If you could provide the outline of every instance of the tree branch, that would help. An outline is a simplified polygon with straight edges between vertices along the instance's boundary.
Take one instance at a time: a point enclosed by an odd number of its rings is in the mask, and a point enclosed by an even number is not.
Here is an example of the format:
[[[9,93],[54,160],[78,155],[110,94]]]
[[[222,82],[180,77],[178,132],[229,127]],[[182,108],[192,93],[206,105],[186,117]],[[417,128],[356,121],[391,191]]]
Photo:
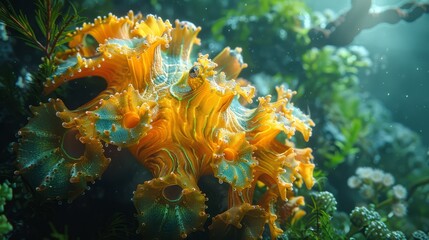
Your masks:
[[[395,24],[401,21],[412,22],[419,18],[425,14],[429,14],[429,4],[420,4],[415,2],[403,4],[402,6],[385,10],[377,13],[370,12],[372,0],[352,0],[352,6],[350,10],[340,16],[335,20],[331,22],[324,28],[312,28],[308,34],[311,40],[311,44],[315,47],[322,47],[327,45],[342,46],[350,44],[353,40],[362,30],[370,28],[382,23],[386,23]]]

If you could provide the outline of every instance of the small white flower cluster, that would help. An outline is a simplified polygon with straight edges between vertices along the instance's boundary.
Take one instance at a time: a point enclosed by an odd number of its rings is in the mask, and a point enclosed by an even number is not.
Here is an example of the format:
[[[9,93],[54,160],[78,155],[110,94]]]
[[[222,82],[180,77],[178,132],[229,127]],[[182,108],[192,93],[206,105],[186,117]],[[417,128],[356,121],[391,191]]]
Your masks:
[[[404,200],[407,196],[407,192],[406,188],[401,185],[397,184],[399,185],[395,185],[392,189],[392,192],[394,197],[399,200]]]
[[[394,186],[395,180],[391,173],[387,173],[379,169],[368,167],[360,167],[356,169],[355,175],[348,178],[347,183],[350,188],[359,190],[360,195],[364,198],[369,200],[373,203],[377,203],[382,198],[382,194],[385,193],[387,198],[385,201],[389,202],[391,206],[391,213],[388,215],[394,215],[398,217],[404,217],[407,213],[407,207],[405,203],[407,196],[407,191],[405,187],[399,184],[395,185]]]
[[[370,167],[360,167],[356,169],[356,175],[351,176],[348,180],[347,183],[350,188],[359,188],[363,185],[370,183],[381,184],[386,187],[389,187],[393,185],[395,180],[391,173],[385,173],[385,172],[379,169],[374,169]]]
[[[402,202],[397,202],[399,203],[394,203],[392,206],[392,214],[398,217],[402,217],[406,216],[407,212],[407,206]]]
[[[398,217],[402,217],[406,216],[407,212],[407,207],[405,203],[403,202],[406,200],[407,196],[407,191],[405,187],[399,184],[394,186],[393,187],[391,191],[393,193],[391,194],[396,201],[395,202],[392,206],[392,214]]]

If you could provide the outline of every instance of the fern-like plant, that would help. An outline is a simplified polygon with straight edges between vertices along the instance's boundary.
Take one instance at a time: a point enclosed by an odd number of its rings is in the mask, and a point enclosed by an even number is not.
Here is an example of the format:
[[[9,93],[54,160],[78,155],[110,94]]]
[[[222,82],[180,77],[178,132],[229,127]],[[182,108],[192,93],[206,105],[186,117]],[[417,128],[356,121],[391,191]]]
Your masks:
[[[327,202],[322,200],[319,192],[310,195],[311,203],[306,205],[307,214],[301,219],[293,224],[287,224],[286,228],[287,235],[292,239],[314,239],[318,240],[327,239],[342,239],[342,237],[338,235],[331,222],[333,212],[336,210],[332,208],[332,204],[325,205]],[[331,195],[334,200],[333,196]]]

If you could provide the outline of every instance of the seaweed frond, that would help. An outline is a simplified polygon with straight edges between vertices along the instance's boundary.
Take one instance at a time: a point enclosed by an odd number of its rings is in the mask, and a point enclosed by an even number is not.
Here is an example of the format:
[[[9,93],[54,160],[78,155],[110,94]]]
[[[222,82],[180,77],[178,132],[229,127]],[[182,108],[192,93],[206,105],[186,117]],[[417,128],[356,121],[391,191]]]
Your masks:
[[[311,203],[306,205],[307,210],[307,214],[303,218],[296,222],[287,224],[286,227],[287,231],[286,232],[289,237],[293,239],[342,239],[342,237],[338,235],[336,230],[331,222],[332,216],[331,214],[335,212],[336,208],[332,209],[332,204],[326,204],[327,202],[320,199],[320,193],[310,194]]]
[[[6,24],[9,27],[15,30],[20,34],[19,38],[25,41],[26,44],[39,50],[43,50],[44,46],[41,42],[39,42],[33,29],[30,24],[27,16],[20,10],[17,13],[9,1],[4,2],[0,2],[0,20]]]
[[[4,22],[9,27],[15,30],[20,34],[19,38],[23,39],[28,45],[44,52],[45,56],[49,59],[53,59],[58,47],[67,42],[69,38],[69,34],[72,30],[72,26],[78,25],[83,22],[83,18],[78,15],[78,11],[72,3],[68,3],[68,8],[64,11],[62,11],[65,6],[64,1],[60,0],[39,0],[35,2],[36,8],[34,17],[40,32],[40,34],[36,34],[27,17],[21,10],[17,12],[9,1],[4,2],[0,2],[0,20]]]
[[[74,5],[68,2],[67,7],[64,1],[60,0],[37,0],[35,3],[36,6],[34,16],[38,29],[33,28],[28,17],[20,10],[15,10],[10,1],[0,2],[0,21],[4,22],[6,26],[14,30],[18,33],[17,37],[21,39],[29,46],[37,49],[43,52],[43,56],[42,63],[39,67],[39,71],[34,74],[34,82],[39,85],[47,79],[55,70],[55,57],[58,52],[63,50],[62,45],[69,40],[70,34],[73,30],[72,26],[76,26],[83,22],[83,18],[79,16],[78,12]]]
[[[331,220],[331,216],[319,205],[318,200],[317,202],[313,196],[311,198],[313,204],[308,206],[311,210],[308,216],[307,224],[313,227],[311,229],[313,236],[317,239],[334,239],[335,234],[330,221]]]

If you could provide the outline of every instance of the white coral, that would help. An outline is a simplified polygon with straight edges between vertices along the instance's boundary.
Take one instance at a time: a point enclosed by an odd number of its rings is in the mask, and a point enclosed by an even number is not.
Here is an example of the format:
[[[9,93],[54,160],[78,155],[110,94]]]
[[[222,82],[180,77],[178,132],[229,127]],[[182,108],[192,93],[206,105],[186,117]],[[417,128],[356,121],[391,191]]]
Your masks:
[[[359,187],[362,183],[362,180],[356,176],[352,176],[348,178],[347,183],[350,188],[355,188]]]
[[[406,188],[401,185],[395,185],[392,189],[394,197],[398,199],[405,199],[407,196],[407,192]]]
[[[383,177],[382,182],[384,186],[388,187],[393,185],[395,180],[392,174],[388,173],[385,173]]]
[[[392,212],[395,216],[399,217],[403,217],[406,216],[407,212],[407,208],[405,204],[401,203],[396,203],[392,205]]]
[[[361,167],[357,168],[356,172],[357,176],[358,176],[363,179],[370,179],[373,174],[373,168],[369,167]]]
[[[374,169],[371,176],[371,180],[375,183],[379,183],[383,181],[383,179],[384,175],[385,175],[383,171],[379,169]]]

